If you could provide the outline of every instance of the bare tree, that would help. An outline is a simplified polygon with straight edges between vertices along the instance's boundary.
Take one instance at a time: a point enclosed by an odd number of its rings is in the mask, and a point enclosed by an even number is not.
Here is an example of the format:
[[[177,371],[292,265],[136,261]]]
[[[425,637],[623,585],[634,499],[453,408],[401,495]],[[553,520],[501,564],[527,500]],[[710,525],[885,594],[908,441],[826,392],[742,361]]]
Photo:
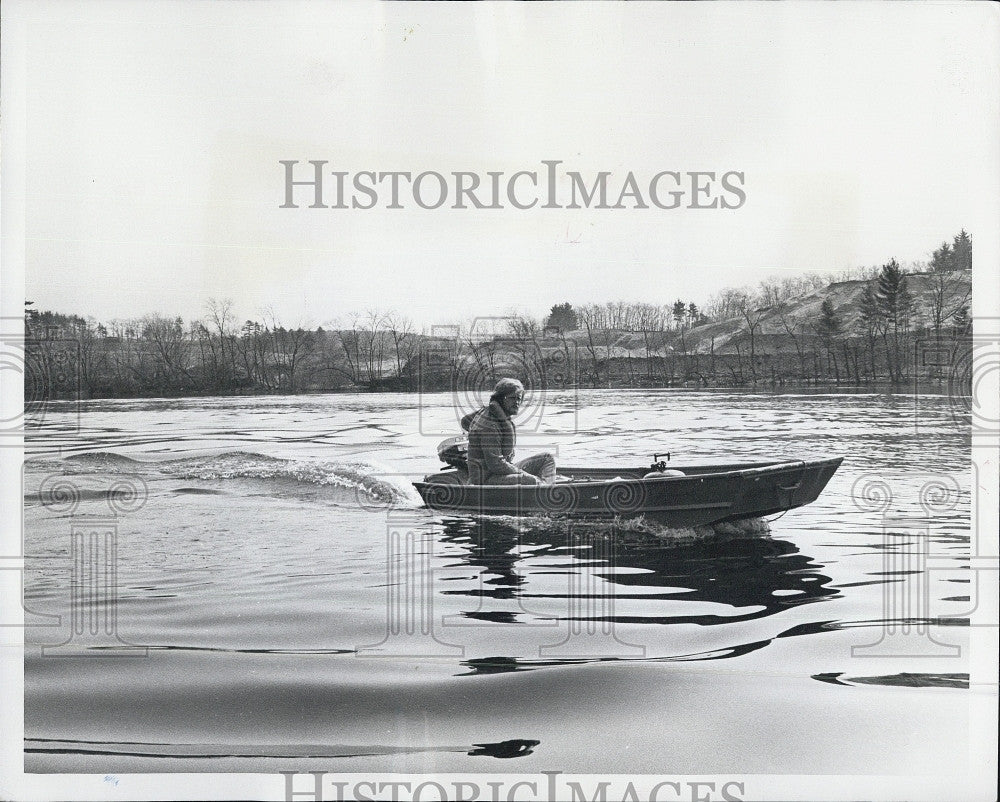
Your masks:
[[[869,357],[869,364],[872,380],[876,380],[878,375],[877,364],[877,344],[879,337],[883,334],[886,324],[884,317],[880,309],[877,297],[872,283],[867,283],[863,289],[860,301],[860,313],[865,339],[865,348]]]
[[[212,374],[213,384],[219,389],[232,389],[235,384],[236,374],[236,354],[232,344],[235,337],[235,319],[232,300],[210,298],[206,303],[208,317],[206,329],[214,328],[214,334],[218,337],[217,344],[213,343],[211,348],[212,360]]]
[[[185,337],[183,321],[180,317],[169,318],[154,314],[143,316],[139,322],[142,340],[146,347],[141,350],[152,360],[153,380],[159,390],[177,390],[182,384],[183,380],[192,378],[187,365],[189,343]]]
[[[298,373],[303,362],[314,353],[316,345],[316,337],[314,332],[305,328],[301,320],[294,328],[286,328],[282,325],[273,308],[269,306],[264,309],[266,330],[270,333],[273,344],[272,355],[272,363],[279,379],[278,384],[280,389],[282,376],[288,392],[294,394],[296,390]]]
[[[604,311],[598,305],[589,305],[581,308],[578,313],[578,318],[586,336],[586,350],[589,357],[588,363],[589,367],[588,372],[591,386],[597,387],[601,382],[601,373],[602,361],[597,351],[599,333],[606,328],[605,324]]]
[[[827,355],[827,365],[833,365],[835,382],[839,385],[840,375],[835,345],[840,338],[843,332],[842,324],[831,300],[827,298],[822,301],[819,319],[814,327]]]
[[[804,380],[808,378],[807,361],[801,338],[802,330],[804,325],[803,321],[792,315],[789,310],[787,303],[782,303],[776,310],[776,315],[782,327],[791,339],[798,358],[800,371],[800,378]]]
[[[140,340],[141,324],[133,320],[112,320],[108,326],[113,346],[110,361],[113,385],[128,395],[147,388],[150,380],[150,370],[143,363],[143,354]]]
[[[387,325],[393,346],[396,365],[396,375],[402,380],[405,369],[409,369],[413,358],[416,354],[417,344],[413,331],[414,325],[409,318],[392,312],[387,319]]]
[[[958,311],[968,304],[971,298],[971,281],[960,271],[948,271],[938,270],[927,274],[930,283],[929,302],[929,310],[931,323],[936,339],[940,340],[942,330],[949,320],[952,320]]]
[[[353,313],[350,318],[350,329],[338,329],[338,338],[346,365],[340,371],[349,376],[353,382],[373,384],[383,377],[383,365],[388,347],[387,313],[372,309],[362,313]]]
[[[759,282],[757,295],[762,305],[769,307],[776,306],[784,301],[786,298],[785,292],[790,290],[790,286],[783,284],[780,280],[774,279],[766,279]]]
[[[99,381],[99,377],[107,371],[107,364],[106,331],[105,327],[97,323],[94,318],[89,317],[85,320],[75,317],[71,329],[78,346],[78,367],[80,388],[85,397],[89,397],[95,384]]]
[[[247,320],[241,329],[239,336],[234,343],[246,374],[253,385],[258,386],[268,391],[277,389],[272,376],[273,372],[271,368],[273,349],[271,334],[263,324],[258,321]]]
[[[638,311],[638,324],[642,333],[646,367],[647,380],[651,385],[654,380],[654,369],[658,360],[665,360],[666,351],[668,347],[666,343],[667,317],[663,307],[650,304],[640,304]],[[665,374],[665,370],[661,369],[661,373]]]
[[[749,292],[744,290],[738,293],[734,300],[736,309],[745,322],[749,339],[749,370],[751,381],[756,382],[757,378],[756,360],[757,356],[756,343],[757,332],[764,317],[769,309],[762,305],[762,301]]]
[[[342,367],[339,360],[331,360],[328,364],[328,368],[344,375],[356,384],[360,382],[362,373],[361,335],[357,327],[357,319],[353,318],[349,329],[337,329],[336,334],[343,358]]]

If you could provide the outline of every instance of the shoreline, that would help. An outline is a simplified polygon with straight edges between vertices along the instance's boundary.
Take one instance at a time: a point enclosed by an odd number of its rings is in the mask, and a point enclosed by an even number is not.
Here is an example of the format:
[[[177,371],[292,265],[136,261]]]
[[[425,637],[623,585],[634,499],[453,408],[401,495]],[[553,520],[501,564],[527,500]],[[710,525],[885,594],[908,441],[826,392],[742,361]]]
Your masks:
[[[598,391],[602,390],[624,392],[665,391],[674,392],[718,392],[777,395],[788,394],[872,394],[901,395],[926,394],[972,397],[971,387],[962,387],[958,393],[949,380],[942,379],[912,379],[899,383],[886,382],[854,383],[819,383],[795,381],[735,385],[719,384],[701,386],[692,384],[641,386],[627,385],[593,386],[571,385],[543,388],[543,392]],[[194,392],[171,394],[134,394],[106,395],[60,394],[51,398],[39,399],[26,398],[24,403],[37,406],[52,402],[114,401],[135,400],[175,400],[219,398],[284,397],[303,397],[325,395],[372,395],[389,394],[408,395],[428,393],[468,392],[463,389],[436,385],[429,388],[367,387],[360,386],[348,388],[310,389],[297,392],[271,391]]]

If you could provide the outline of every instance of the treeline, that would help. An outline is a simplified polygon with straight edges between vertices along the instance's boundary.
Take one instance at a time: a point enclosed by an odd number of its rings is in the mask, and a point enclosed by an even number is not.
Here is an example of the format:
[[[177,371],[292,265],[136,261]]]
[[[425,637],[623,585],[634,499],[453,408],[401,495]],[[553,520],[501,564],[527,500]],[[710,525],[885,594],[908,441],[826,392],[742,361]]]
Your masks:
[[[284,326],[272,312],[259,319],[238,323],[231,301],[208,300],[205,318],[187,323],[180,317],[166,317],[157,314],[105,324],[78,316],[35,311],[27,304],[26,321],[27,348],[29,355],[25,397],[64,397],[78,391],[83,397],[126,397],[222,394],[289,393],[374,386],[390,376],[410,383],[421,336],[415,334],[412,322],[402,316],[373,312],[353,316],[345,327],[331,330]]]
[[[514,373],[545,386],[622,387],[657,386],[751,386],[761,384],[862,384],[945,378],[948,364],[971,337],[971,240],[964,230],[934,251],[929,262],[902,267],[897,262],[821,277],[813,275],[765,281],[753,288],[725,289],[701,307],[686,298],[665,304],[616,302],[589,305],[555,304],[543,319],[520,314],[422,333],[403,315],[373,311],[353,315],[344,323],[327,329],[285,325],[269,310],[258,319],[240,322],[230,301],[209,300],[203,319],[191,321],[156,314],[104,323],[78,316],[36,310],[26,301],[26,399],[57,397],[115,397],[308,392],[347,389],[398,390],[445,390],[487,384],[502,373]],[[920,344],[936,350],[932,360],[921,357]]]

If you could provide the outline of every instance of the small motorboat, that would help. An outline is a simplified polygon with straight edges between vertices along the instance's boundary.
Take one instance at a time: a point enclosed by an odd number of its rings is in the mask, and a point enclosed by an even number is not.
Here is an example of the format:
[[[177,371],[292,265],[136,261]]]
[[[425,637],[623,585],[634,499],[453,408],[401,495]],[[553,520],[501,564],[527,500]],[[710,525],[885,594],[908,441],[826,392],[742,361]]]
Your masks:
[[[469,485],[462,438],[452,438],[440,444],[439,455],[450,467],[413,484],[428,507],[439,512],[481,515],[515,516],[558,515],[600,518],[647,516],[671,527],[692,527],[766,516],[803,506],[816,500],[842,462],[843,457],[812,460],[781,460],[668,467],[662,455],[654,455],[652,465],[617,467],[559,467],[559,481],[551,484],[527,485]]]

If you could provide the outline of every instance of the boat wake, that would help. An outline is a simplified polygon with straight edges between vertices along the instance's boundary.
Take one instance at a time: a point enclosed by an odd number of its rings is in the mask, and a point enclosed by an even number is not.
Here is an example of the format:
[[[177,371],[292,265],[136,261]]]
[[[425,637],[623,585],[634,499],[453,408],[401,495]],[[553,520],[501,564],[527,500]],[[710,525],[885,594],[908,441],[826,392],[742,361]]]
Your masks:
[[[767,520],[757,518],[693,527],[671,527],[651,517],[642,515],[627,517],[620,516],[609,520],[599,520],[558,516],[537,515],[520,517],[508,516],[481,516],[502,525],[528,532],[562,535],[577,533],[586,537],[605,536],[648,538],[670,545],[684,545],[708,540],[731,539],[768,535],[771,530]]]
[[[243,451],[159,461],[145,461],[109,452],[101,452],[72,456],[62,460],[44,459],[27,461],[27,470],[60,472],[63,476],[113,475],[139,476],[146,480],[155,479],[195,480],[225,484],[229,480],[257,480],[271,485],[279,496],[296,488],[307,489],[329,488],[347,492],[347,498],[354,496],[363,508],[418,507],[423,503],[406,476],[395,474],[384,466],[362,461],[292,460]],[[196,493],[199,488],[178,488],[175,492]]]

